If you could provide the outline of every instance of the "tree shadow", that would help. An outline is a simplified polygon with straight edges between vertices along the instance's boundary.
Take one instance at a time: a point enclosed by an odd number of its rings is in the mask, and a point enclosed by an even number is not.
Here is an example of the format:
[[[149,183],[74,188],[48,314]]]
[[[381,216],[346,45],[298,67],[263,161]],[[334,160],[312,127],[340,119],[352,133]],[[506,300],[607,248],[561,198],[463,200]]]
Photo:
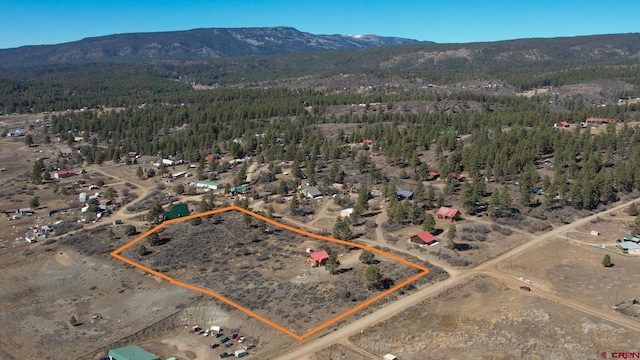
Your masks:
[[[474,248],[470,245],[465,243],[456,243],[455,246],[455,250],[460,251],[467,251],[472,249]]]
[[[336,271],[337,274],[343,274],[353,270],[355,269],[352,267],[349,268],[341,268]]]

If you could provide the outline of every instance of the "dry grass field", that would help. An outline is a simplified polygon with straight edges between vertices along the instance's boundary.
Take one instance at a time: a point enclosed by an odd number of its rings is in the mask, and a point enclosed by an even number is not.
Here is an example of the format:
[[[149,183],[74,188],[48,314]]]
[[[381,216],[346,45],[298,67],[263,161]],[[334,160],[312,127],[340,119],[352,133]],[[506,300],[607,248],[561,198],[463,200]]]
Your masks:
[[[195,226],[188,221],[168,225],[159,231],[162,245],[152,247],[146,244],[147,253],[142,255],[137,244],[124,251],[123,256],[182,282],[211,290],[297,334],[302,335],[360,304],[379,293],[385,288],[390,288],[422,271],[377,254],[374,261],[384,277],[383,289],[369,289],[364,275],[368,265],[359,262],[361,249],[312,238],[270,226],[261,230],[259,220],[234,211],[227,211],[203,220],[202,224]],[[337,254],[340,263],[338,274],[332,275],[323,267],[311,267],[305,263],[306,249],[320,250],[325,249]]]
[[[400,359],[562,359],[596,359],[604,352],[637,350],[640,334],[619,326],[536,296],[534,292],[529,293],[509,288],[489,277],[477,277],[444,292],[437,297],[425,301],[404,311],[389,319],[350,338],[354,344],[380,357],[387,353],[393,353]]]

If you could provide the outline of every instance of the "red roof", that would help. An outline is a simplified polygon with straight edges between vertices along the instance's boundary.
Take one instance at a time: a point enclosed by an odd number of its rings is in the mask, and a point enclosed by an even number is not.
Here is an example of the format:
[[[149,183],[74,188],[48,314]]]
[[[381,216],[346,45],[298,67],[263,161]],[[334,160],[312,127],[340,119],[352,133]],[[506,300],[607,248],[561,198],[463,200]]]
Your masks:
[[[73,170],[61,170],[56,172],[56,174],[60,176],[65,175],[75,175],[75,171]]]
[[[325,250],[321,250],[321,251],[314,252],[308,255],[312,258],[312,259],[318,263],[320,263],[323,261],[328,259],[329,258],[329,254]]]
[[[566,121],[562,121],[556,124],[561,127],[569,127],[570,125],[571,124]]]
[[[212,154],[208,154],[205,158],[206,161],[210,161],[214,159],[214,155]]]
[[[436,177],[441,175],[438,172],[434,171],[430,171],[429,174],[430,177]]]
[[[459,212],[457,209],[446,207],[442,206],[442,208],[441,206],[437,212],[437,215],[441,217],[452,218],[456,217]]]
[[[363,142],[364,143],[368,145],[370,145],[374,143],[375,142],[371,139],[364,139]]]
[[[425,243],[428,243],[432,241],[436,240],[435,236],[434,236],[430,233],[427,231],[426,231],[419,233],[411,236],[411,238],[416,237],[417,237],[422,241]]]

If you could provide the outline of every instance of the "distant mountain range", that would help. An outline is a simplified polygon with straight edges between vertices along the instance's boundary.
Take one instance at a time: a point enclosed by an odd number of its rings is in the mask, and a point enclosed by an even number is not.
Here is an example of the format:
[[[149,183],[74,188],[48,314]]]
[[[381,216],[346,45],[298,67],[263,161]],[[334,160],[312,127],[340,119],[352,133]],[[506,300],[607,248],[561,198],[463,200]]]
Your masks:
[[[154,60],[189,59],[203,59],[252,56],[275,55],[316,52],[332,50],[350,50],[397,45],[428,43],[410,39],[369,35],[354,36],[344,35],[316,35],[299,31],[289,27],[267,27],[263,28],[212,28],[167,32],[121,34],[89,38],[73,42],[54,45],[40,45],[0,50],[0,66],[8,67],[17,66],[68,63],[121,62],[138,62]]]

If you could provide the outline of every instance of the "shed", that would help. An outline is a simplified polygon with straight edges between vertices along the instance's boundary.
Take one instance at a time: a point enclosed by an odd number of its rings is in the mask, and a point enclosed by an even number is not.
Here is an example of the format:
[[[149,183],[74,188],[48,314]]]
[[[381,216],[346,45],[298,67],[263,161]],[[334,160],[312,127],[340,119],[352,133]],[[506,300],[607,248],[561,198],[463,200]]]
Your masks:
[[[175,204],[172,209],[164,213],[164,215],[166,219],[171,220],[182,217],[187,216],[191,213],[190,212],[187,204]]]
[[[387,353],[389,354],[387,354],[383,356],[383,360],[398,360],[397,356]]]
[[[160,360],[159,357],[136,345],[130,345],[123,347],[109,350],[108,355],[115,360]]]
[[[313,252],[307,255],[306,260],[307,264],[312,265],[310,266],[317,267],[323,265],[329,257],[329,255],[326,250],[322,250],[317,252]]]
[[[591,235],[598,236],[600,235],[599,231],[595,230],[591,230]]]
[[[85,192],[81,192],[79,195],[79,202],[85,203],[86,201],[87,203],[88,197],[86,192]]]

